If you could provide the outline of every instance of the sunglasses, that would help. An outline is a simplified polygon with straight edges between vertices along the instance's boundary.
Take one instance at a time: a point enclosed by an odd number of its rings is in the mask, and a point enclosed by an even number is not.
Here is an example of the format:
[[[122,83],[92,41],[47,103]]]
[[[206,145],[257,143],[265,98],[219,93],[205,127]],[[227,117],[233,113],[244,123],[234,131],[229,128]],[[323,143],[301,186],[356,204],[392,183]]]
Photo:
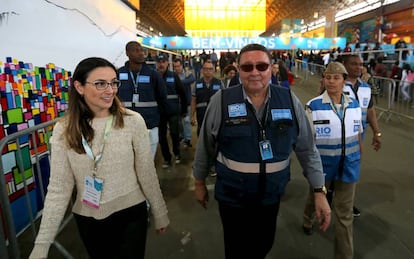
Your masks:
[[[245,72],[249,72],[253,71],[254,67],[255,69],[261,72],[265,71],[269,68],[270,64],[266,63],[259,63],[255,64],[244,64],[239,66],[241,71]]]

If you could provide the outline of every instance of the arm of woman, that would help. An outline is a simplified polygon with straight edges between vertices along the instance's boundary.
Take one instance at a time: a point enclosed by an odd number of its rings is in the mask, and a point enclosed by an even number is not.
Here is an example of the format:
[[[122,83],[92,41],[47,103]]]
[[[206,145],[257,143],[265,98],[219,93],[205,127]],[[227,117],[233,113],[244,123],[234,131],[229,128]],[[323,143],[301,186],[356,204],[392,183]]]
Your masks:
[[[165,228],[169,225],[168,211],[161,191],[159,181],[154,164],[153,157],[151,151],[148,131],[144,119],[137,113],[135,113],[133,123],[125,126],[132,127],[133,136],[132,142],[134,154],[134,164],[138,182],[143,192],[143,193],[150,205],[151,211],[154,218],[155,228],[159,233],[165,232]]]
[[[72,194],[75,183],[74,177],[72,171],[68,157],[68,150],[64,141],[63,132],[64,128],[62,124],[57,123],[54,129],[52,138],[51,139],[51,168],[50,179],[46,196],[40,228],[37,237],[35,241],[35,245],[29,258],[47,258],[48,252],[51,244],[53,243],[66,210]]]

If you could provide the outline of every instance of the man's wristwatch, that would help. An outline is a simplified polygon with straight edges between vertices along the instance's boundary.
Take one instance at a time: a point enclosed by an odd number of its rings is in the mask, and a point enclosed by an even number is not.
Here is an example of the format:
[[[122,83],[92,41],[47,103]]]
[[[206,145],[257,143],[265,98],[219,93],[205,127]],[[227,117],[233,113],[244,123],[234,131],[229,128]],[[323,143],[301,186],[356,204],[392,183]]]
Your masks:
[[[381,137],[382,135],[382,133],[380,132],[378,132],[376,133],[375,134],[376,137]]]
[[[325,186],[321,186],[323,187],[318,187],[313,189],[313,193],[324,193],[325,195],[327,194],[327,190]]]

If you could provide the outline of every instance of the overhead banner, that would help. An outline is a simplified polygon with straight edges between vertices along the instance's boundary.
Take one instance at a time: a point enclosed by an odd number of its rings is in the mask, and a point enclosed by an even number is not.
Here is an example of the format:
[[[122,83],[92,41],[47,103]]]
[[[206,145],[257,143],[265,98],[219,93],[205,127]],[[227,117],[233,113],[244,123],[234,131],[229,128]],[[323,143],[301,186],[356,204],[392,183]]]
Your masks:
[[[145,45],[157,48],[164,48],[165,45],[168,50],[181,50],[204,49],[242,49],[246,44],[257,43],[263,45],[270,50],[283,49],[295,49],[300,48],[304,50],[328,50],[339,47],[344,48],[346,44],[346,39],[338,37],[336,38],[290,38],[268,37],[256,37],[252,38],[244,37],[224,37],[202,38],[178,37],[152,37],[138,38],[138,42],[139,42]]]

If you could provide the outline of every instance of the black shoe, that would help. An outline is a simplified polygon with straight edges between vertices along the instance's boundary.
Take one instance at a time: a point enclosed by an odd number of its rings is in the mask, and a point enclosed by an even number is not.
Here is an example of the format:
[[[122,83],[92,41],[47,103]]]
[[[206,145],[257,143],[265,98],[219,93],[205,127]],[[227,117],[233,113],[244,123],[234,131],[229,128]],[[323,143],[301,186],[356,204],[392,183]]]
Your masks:
[[[302,227],[305,234],[308,235],[312,235],[313,233],[313,228],[311,227],[307,227],[303,225]]]
[[[192,145],[190,140],[187,140],[183,141],[184,145],[185,148],[191,148],[192,146]]]
[[[353,207],[353,216],[355,217],[359,217],[361,214],[360,210],[355,207]]]

